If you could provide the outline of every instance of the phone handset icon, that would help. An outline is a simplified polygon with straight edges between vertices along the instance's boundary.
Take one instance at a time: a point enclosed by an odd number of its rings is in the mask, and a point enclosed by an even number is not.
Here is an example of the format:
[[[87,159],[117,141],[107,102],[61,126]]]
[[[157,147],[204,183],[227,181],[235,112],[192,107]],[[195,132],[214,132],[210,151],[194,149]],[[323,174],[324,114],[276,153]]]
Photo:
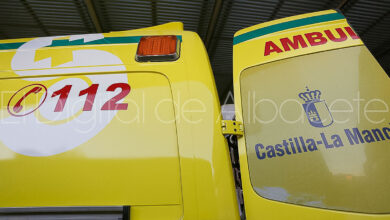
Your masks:
[[[18,117],[20,117],[28,115],[32,113],[38,109],[45,101],[47,97],[47,88],[42,84],[31,84],[22,88],[15,92],[9,100],[7,107],[8,113],[13,116]],[[30,104],[32,105],[29,104],[30,109],[22,111],[25,103],[22,102],[26,100],[26,98],[29,98],[30,100],[34,98],[40,99],[38,100],[34,100],[38,102],[34,102]],[[34,97],[30,97],[31,95],[34,96]]]
[[[13,107],[13,111],[16,113],[19,113],[23,108],[22,103],[25,99],[26,98],[31,94],[33,93],[35,94],[39,93],[42,89],[42,87],[38,86],[37,86],[33,88],[24,95],[21,98]]]

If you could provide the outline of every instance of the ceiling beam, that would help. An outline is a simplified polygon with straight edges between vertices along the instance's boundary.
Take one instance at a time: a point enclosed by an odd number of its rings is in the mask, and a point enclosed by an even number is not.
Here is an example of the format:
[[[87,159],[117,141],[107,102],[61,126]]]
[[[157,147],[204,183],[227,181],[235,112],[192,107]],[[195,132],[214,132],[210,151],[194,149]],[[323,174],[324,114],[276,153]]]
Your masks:
[[[230,0],[226,1],[223,1],[227,4],[226,5],[224,8],[224,13],[223,15],[219,15],[220,18],[221,16],[220,26],[218,27],[218,31],[215,27],[214,29],[209,44],[207,48],[211,60],[213,59],[215,54],[218,43],[221,39],[220,38],[225,25],[226,25],[231,9],[232,9],[234,0]],[[232,46],[233,44],[233,36],[231,36],[229,40],[231,44]],[[211,41],[212,39],[216,39],[215,41]]]
[[[206,36],[204,32],[203,31],[203,26],[205,21],[204,20],[206,16],[205,17],[208,8],[207,8],[209,0],[203,0],[202,7],[200,13],[198,25],[197,29],[197,33],[202,37],[204,42],[205,42],[206,38]]]
[[[206,35],[206,39],[205,44],[206,48],[209,48],[210,42],[215,31],[215,27],[217,23],[222,6],[222,0],[216,0],[214,4],[213,11],[212,10],[211,18],[209,23],[208,28]]]
[[[87,20],[88,19],[87,16],[89,16],[85,14],[84,10],[83,10],[85,6],[81,4],[83,3],[78,0],[73,0],[74,3],[76,7],[82,21],[86,30],[84,30],[88,33],[94,32],[91,29],[91,28]]]
[[[276,16],[284,2],[284,0],[279,0],[274,9],[271,15],[268,20],[270,21],[274,20]]]
[[[103,30],[96,13],[96,11],[93,3],[92,0],[84,0],[86,6],[88,11],[89,16],[91,19],[94,25],[96,32],[101,33],[103,32]]]
[[[337,9],[341,9],[342,8],[347,4],[348,0],[342,0],[338,6],[337,5]]]
[[[344,13],[352,7],[357,1],[358,0],[342,0],[338,6],[337,5],[337,9],[341,10],[340,11]]]
[[[25,0],[21,0],[21,2],[33,18],[37,24],[38,27],[43,31],[45,35],[49,36],[50,34],[49,32],[43,24],[35,13],[30,4]]]

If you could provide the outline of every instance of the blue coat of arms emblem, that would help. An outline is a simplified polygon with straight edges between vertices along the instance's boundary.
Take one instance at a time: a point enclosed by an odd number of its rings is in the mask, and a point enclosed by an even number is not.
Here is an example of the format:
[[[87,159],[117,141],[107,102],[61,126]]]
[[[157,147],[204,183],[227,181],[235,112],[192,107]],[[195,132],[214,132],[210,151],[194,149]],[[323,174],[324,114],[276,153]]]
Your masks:
[[[330,126],[333,122],[333,118],[325,102],[325,101],[320,99],[322,93],[318,90],[311,90],[307,87],[306,86],[307,90],[306,92],[299,93],[299,97],[306,102],[303,105],[308,120],[312,126],[317,127],[326,127]]]

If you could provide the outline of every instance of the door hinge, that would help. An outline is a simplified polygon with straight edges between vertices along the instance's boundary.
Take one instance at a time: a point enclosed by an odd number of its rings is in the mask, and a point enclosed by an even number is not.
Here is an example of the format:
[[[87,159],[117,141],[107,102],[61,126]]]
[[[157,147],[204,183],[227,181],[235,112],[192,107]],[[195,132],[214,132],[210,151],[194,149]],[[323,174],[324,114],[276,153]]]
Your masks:
[[[233,135],[242,136],[244,133],[243,125],[242,122],[235,121],[231,120],[222,120],[222,133],[225,135],[229,134]]]

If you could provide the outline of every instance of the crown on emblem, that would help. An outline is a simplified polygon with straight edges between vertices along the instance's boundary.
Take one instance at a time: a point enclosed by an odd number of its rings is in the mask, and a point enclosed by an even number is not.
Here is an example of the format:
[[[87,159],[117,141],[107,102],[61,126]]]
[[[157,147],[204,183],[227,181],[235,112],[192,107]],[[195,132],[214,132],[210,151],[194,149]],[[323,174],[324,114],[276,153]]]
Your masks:
[[[309,102],[318,101],[320,100],[321,92],[318,90],[309,90],[309,89],[306,85],[306,92],[299,93],[299,97],[305,101],[306,103]]]

